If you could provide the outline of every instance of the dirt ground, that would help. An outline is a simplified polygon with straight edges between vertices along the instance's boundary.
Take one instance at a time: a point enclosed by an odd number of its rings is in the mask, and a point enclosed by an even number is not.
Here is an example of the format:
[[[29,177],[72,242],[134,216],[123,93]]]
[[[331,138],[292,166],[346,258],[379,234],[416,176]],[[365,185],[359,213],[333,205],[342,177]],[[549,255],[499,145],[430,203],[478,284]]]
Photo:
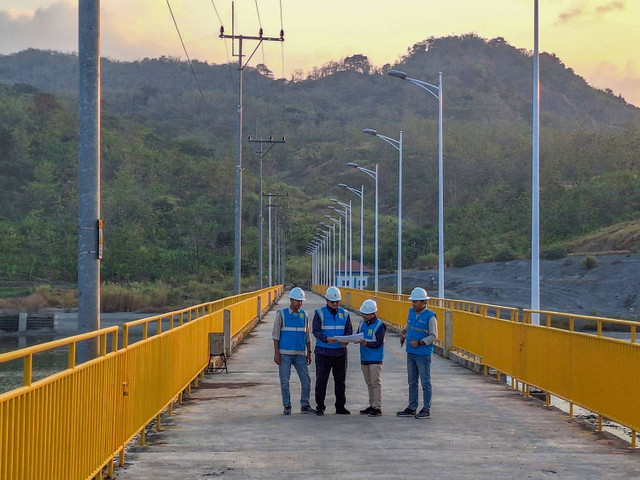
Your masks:
[[[598,263],[592,268],[586,268],[584,261],[586,256],[571,256],[558,260],[540,260],[540,304],[541,310],[635,320],[640,320],[640,254],[610,254],[593,256]],[[508,262],[483,263],[466,267],[445,269],[445,297],[519,308],[531,308],[531,260],[515,260]],[[405,291],[415,286],[422,286],[432,293],[437,294],[438,270],[404,272],[403,285]],[[380,275],[379,285],[386,290],[396,285],[396,274]]]

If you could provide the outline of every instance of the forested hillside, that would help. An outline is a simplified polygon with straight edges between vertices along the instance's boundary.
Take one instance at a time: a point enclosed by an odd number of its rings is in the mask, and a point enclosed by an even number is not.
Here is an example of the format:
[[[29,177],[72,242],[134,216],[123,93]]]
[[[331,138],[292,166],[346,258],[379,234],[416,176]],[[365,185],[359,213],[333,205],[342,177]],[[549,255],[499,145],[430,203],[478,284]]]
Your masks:
[[[362,54],[333,62],[288,80],[276,80],[264,65],[246,69],[244,95],[245,136],[287,138],[286,144],[275,146],[264,159],[264,192],[289,193],[286,211],[288,279],[300,283],[307,281],[309,264],[303,252],[332,197],[360,203],[337,184],[365,185],[365,263],[373,263],[373,180],[344,165],[352,161],[370,167],[379,162],[380,198],[381,269],[395,269],[397,189],[397,151],[361,131],[367,127],[394,138],[404,131],[404,261],[406,269],[432,266],[437,249],[437,100],[414,86],[384,74],[393,67],[413,77],[436,83],[438,72],[443,72],[444,112],[445,247],[449,264],[527,256],[530,242],[532,61],[529,53],[511,46],[501,39],[485,40],[473,35],[432,39],[413,45],[397,65],[375,68]],[[103,278],[116,281],[162,279],[167,282],[208,281],[219,283],[222,290],[231,290],[237,70],[234,65],[192,64],[197,84],[187,63],[170,57],[129,63],[103,60],[102,183],[102,215],[105,221],[105,256],[102,268]],[[41,278],[72,281],[76,278],[77,56],[32,50],[0,58],[0,279]],[[562,251],[603,228],[640,220],[640,110],[608,92],[593,89],[552,54],[541,55],[541,242],[545,253]],[[257,187],[258,159],[252,143],[244,142],[243,273],[246,287],[255,286],[257,266]],[[638,249],[637,239],[611,248]],[[360,230],[355,218],[354,235]]]

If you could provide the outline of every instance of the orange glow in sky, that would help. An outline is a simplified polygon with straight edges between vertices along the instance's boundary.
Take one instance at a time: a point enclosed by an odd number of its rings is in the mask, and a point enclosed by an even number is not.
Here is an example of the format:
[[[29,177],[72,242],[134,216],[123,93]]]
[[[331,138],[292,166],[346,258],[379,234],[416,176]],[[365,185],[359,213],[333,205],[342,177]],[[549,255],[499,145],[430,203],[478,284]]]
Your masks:
[[[285,42],[264,42],[251,64],[264,63],[279,77],[290,77],[294,70],[309,71],[314,67],[355,54],[364,54],[376,66],[397,62],[410,46],[427,38],[474,33],[484,38],[502,37],[515,48],[533,49],[533,0],[396,0],[392,1],[328,0],[313,2],[309,0],[235,0],[236,34],[256,36],[261,25],[266,36],[278,37],[281,26],[285,31]],[[640,0],[539,0],[540,24],[540,50],[556,54],[564,64],[596,88],[609,88],[631,103],[640,105]],[[133,60],[164,55],[186,59],[165,0],[110,0],[101,2],[101,42],[103,56],[121,60]],[[0,53],[6,54],[32,47],[66,52],[77,51],[77,0],[4,0],[0,6]],[[233,62],[230,41],[217,38],[220,24],[224,24],[226,33],[231,33],[231,0],[169,0],[190,58],[217,63]]]

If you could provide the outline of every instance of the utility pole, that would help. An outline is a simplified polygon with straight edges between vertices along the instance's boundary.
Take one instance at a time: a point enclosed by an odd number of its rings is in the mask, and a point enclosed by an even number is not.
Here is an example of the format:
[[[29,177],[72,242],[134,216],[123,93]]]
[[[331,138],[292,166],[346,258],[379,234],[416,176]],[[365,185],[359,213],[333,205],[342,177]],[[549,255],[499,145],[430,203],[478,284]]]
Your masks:
[[[258,250],[258,283],[259,289],[263,289],[263,204],[262,200],[263,194],[263,159],[266,155],[276,143],[285,143],[286,139],[283,136],[281,140],[274,140],[270,135],[269,140],[253,140],[251,136],[248,136],[248,143],[259,143],[259,194],[259,205],[258,228],[259,243]],[[263,154],[263,144],[266,143],[270,145]]]
[[[282,204],[272,204],[271,199],[273,197],[288,197],[288,194],[268,193],[262,195],[268,197],[268,263],[268,285],[269,287],[273,286],[272,266],[273,264],[272,257],[272,227],[271,212],[272,208],[282,206]]]
[[[234,13],[232,13],[232,35],[224,35],[224,26],[220,26],[220,31],[219,38],[228,39],[232,39],[232,55],[236,56],[233,48],[235,45],[234,41],[237,40],[238,44],[238,66],[239,78],[238,90],[236,154],[235,188],[234,211],[235,222],[234,229],[234,294],[239,294],[241,289],[240,285],[241,275],[241,238],[242,198],[242,145],[241,141],[243,126],[243,71],[263,41],[284,41],[284,31],[280,30],[280,37],[264,37],[262,28],[260,28],[258,36],[248,36],[236,35],[233,30],[235,23]],[[245,63],[243,65],[243,40],[253,40],[259,42]],[[234,5],[232,2],[232,12],[234,9]]]
[[[102,222],[100,218],[100,37],[100,0],[79,1],[79,100],[78,104],[79,124],[78,161],[78,333],[85,333],[100,329],[100,261],[102,257]],[[81,342],[78,349],[78,361],[83,362],[98,356],[98,343],[95,339],[90,342]]]

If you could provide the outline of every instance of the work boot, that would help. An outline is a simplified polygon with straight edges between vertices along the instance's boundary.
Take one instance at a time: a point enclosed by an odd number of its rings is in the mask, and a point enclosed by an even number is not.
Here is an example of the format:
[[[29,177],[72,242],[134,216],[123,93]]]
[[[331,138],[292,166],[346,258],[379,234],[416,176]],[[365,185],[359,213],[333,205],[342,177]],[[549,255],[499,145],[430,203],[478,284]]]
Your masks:
[[[422,408],[419,413],[418,412],[415,416],[416,419],[431,419],[430,410],[423,408]]]
[[[397,414],[396,415],[400,417],[413,417],[416,415],[416,411],[407,407],[405,410],[397,412]]]

